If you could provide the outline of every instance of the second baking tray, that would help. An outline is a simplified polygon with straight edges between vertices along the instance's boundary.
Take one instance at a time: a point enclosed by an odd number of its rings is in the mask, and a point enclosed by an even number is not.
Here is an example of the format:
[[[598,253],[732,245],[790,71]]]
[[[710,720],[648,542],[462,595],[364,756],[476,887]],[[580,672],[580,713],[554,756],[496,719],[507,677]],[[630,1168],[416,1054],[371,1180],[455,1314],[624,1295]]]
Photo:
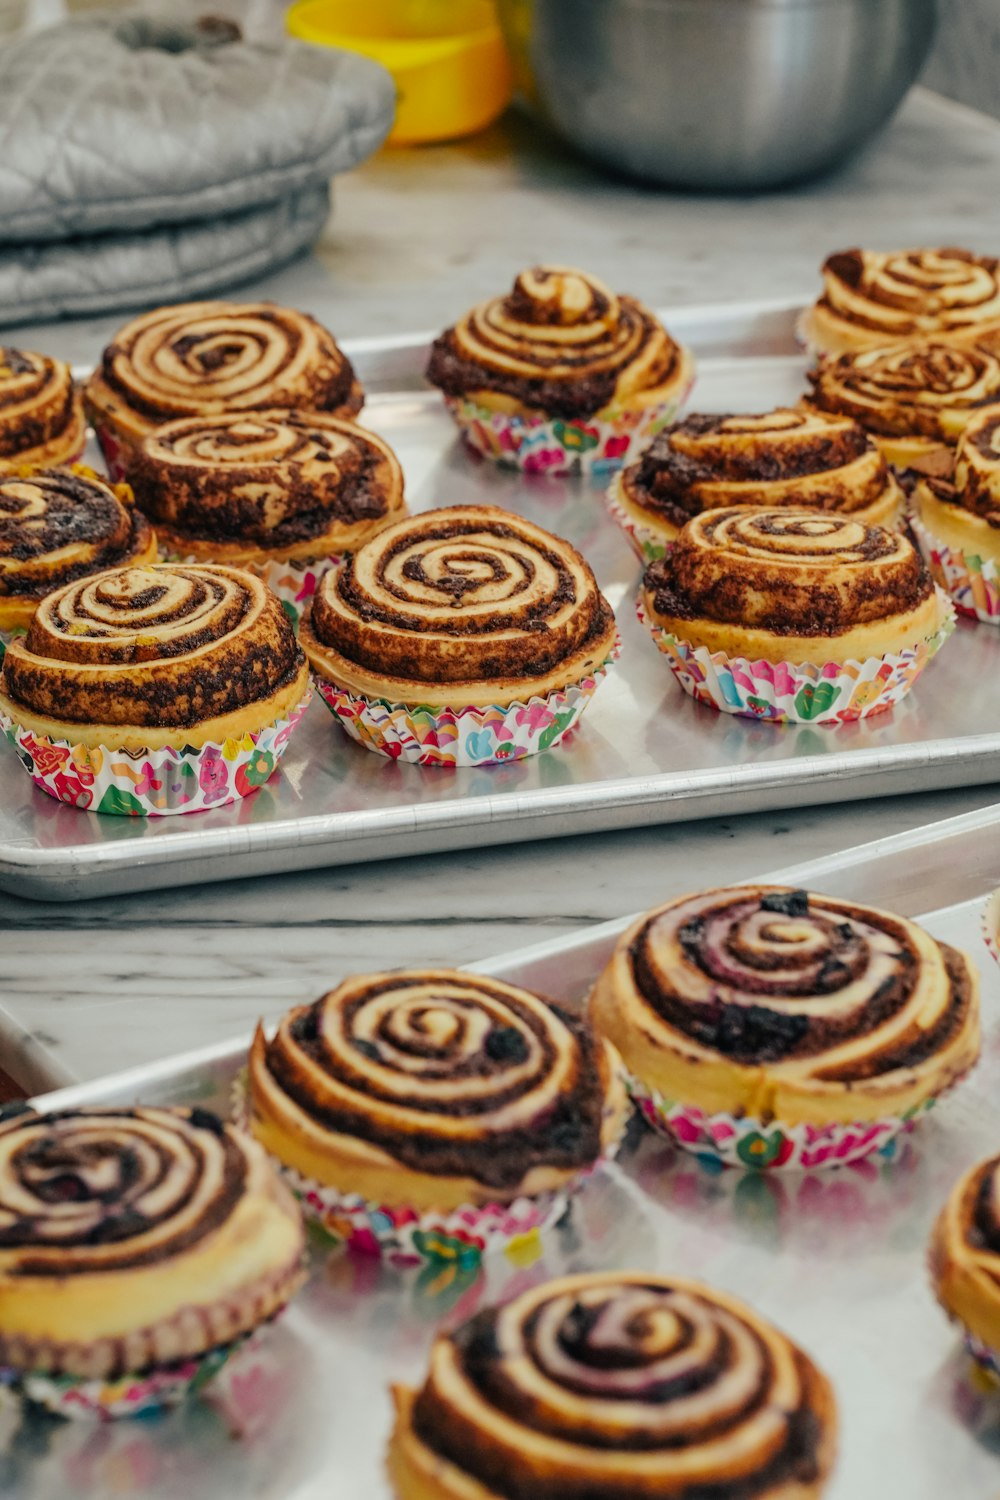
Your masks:
[[[292,742],[279,774],[248,801],[196,815],[149,820],[80,813],[37,793],[6,746],[0,750],[0,887],[23,896],[64,900],[392,857],[704,817],[984,783],[1000,779],[1000,631],[964,623],[903,704],[877,719],[830,729],[757,723],[720,714],[685,697],[633,612],[640,567],[620,531],[607,517],[599,487],[502,471],[467,457],[438,396],[421,385],[426,337],[348,345],[370,395],[364,419],[393,443],[405,467],[408,498],[413,509],[468,502],[506,505],[575,543],[589,559],[620,620],[624,648],[620,662],[601,687],[580,729],[565,746],[527,760],[490,768],[453,771],[394,764],[349,742],[317,698]],[[758,305],[665,314],[668,325],[697,352],[700,368],[692,409],[756,411],[797,400],[804,390],[805,359],[794,347],[795,308]]]
[[[383,1460],[391,1418],[389,1383],[421,1379],[435,1327],[470,1315],[478,1307],[565,1271],[625,1267],[698,1277],[746,1299],[803,1344],[834,1382],[841,1418],[840,1459],[824,1500],[983,1500],[998,1493],[999,1394],[972,1380],[957,1334],[932,1299],[924,1255],[932,1220],[962,1170],[996,1150],[1000,1136],[998,1021],[1000,977],[979,935],[983,896],[1000,878],[1000,809],[994,807],[766,877],[922,917],[936,937],[968,949],[983,973],[984,1052],[980,1065],[889,1158],[816,1173],[720,1170],[644,1132],[586,1186],[564,1224],[515,1256],[493,1255],[480,1271],[450,1262],[402,1275],[363,1256],[318,1254],[308,1286],[262,1343],[259,1357],[234,1360],[211,1394],[157,1420],[92,1425],[28,1417],[0,1402],[0,1492],[9,1500],[354,1500],[391,1500]],[[39,1106],[198,1104],[223,1110],[249,1043],[242,1040],[51,1094]],[[617,922],[472,967],[579,1004],[622,926]]]

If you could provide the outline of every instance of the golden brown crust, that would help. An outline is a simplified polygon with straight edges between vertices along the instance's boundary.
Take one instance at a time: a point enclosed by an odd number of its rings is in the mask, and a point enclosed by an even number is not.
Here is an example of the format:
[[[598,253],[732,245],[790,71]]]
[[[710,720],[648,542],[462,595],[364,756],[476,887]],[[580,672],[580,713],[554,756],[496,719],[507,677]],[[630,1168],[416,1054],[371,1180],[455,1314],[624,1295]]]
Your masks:
[[[809,377],[813,390],[810,401],[824,411],[851,417],[875,436],[929,440],[929,446],[956,444],[970,418],[983,406],[1000,402],[1000,340],[960,340],[924,339],[861,349],[821,362]]]
[[[837,355],[860,348],[916,338],[959,335],[1000,326],[1000,261],[993,257],[978,256],[964,249],[952,248],[883,252],[850,249],[830,255],[822,267],[824,294],[806,316],[804,330],[809,341],[817,351]]]
[[[851,515],[869,524],[892,524],[900,512],[904,495],[876,445],[854,421],[800,408],[778,408],[762,414],[726,415],[694,414],[662,431],[637,462],[624,469],[616,498],[633,518],[671,539],[689,519],[709,509],[728,506],[803,507]]]
[[[112,1376],[195,1355],[240,1336],[280,1309],[303,1279],[304,1240],[299,1210],[255,1142],[202,1109],[66,1109],[50,1115],[23,1114],[0,1126],[0,1363],[20,1369],[89,1376]]]
[[[1000,405],[981,410],[969,421],[956,449],[954,469],[948,478],[927,477],[916,486],[913,496],[917,514],[936,538],[954,549],[994,561],[1000,561],[1000,409]]]
[[[318,412],[268,412],[189,417],[159,427],[145,439],[131,477],[138,504],[156,523],[164,545],[180,555],[235,564],[318,557],[354,548],[380,528],[405,514],[402,468],[390,447],[380,438],[353,423]]]
[[[128,486],[112,487],[91,472],[80,467],[36,471],[28,475],[0,475],[0,628],[9,629],[29,623],[41,598],[73,580],[115,567],[156,561],[156,538],[147,520],[135,508]]]
[[[96,743],[139,748],[165,742],[198,745],[228,722],[230,734],[264,727],[301,699],[306,687],[306,666],[285,612],[261,580],[238,569],[159,564],[111,571],[74,583],[44,598],[25,637],[9,645],[0,682],[0,705],[29,728],[45,722],[44,732],[79,743],[93,743],[85,735],[98,729],[112,735]]]
[[[259,1028],[250,1055],[249,1087],[250,1129],[272,1154],[308,1178],[388,1204],[445,1209],[466,1203],[509,1202],[521,1195],[559,1188],[593,1165],[622,1130],[627,1106],[613,1055],[579,1018],[522,989],[461,971],[440,969],[357,976],[311,1005],[295,1008],[284,1017],[270,1043]]]
[[[551,417],[585,418],[609,407],[643,407],[680,398],[690,383],[694,369],[689,355],[669,337],[652,313],[632,298],[616,295],[594,277],[564,267],[536,266],[519,274],[510,293],[478,305],[438,338],[432,350],[426,377],[450,396],[470,396],[504,409]]]
[[[640,918],[622,936],[590,999],[593,1023],[612,1040],[635,1075],[668,1097],[715,1112],[826,1125],[900,1116],[950,1086],[973,1065],[979,1050],[979,998],[977,973],[965,955],[936,941],[915,924],[877,909],[778,886],[744,886],[707,891],[674,900]]]
[[[0,347],[0,474],[24,467],[46,467],[69,462],[79,457],[85,443],[85,424],[81,396],[75,387],[70,367],[63,362],[39,354],[10,347]]]
[[[581,680],[609,658],[616,639],[614,616],[587,563],[571,545],[510,512],[490,506],[454,506],[410,517],[383,530],[323,579],[300,635],[314,669],[345,688],[404,704],[503,706]]]
[[[420,1391],[395,1388],[397,1418],[389,1453],[389,1472],[400,1500],[572,1500],[586,1492],[607,1500],[677,1500],[710,1493],[714,1500],[804,1500],[820,1495],[833,1464],[837,1433],[836,1405],[830,1384],[806,1354],[745,1304],[698,1283],[639,1272],[599,1272],[542,1283],[500,1308],[487,1308],[433,1345],[428,1376]]]
[[[989,1348],[1000,1351],[1000,1158],[994,1157],[971,1168],[955,1186],[935,1224],[931,1240],[929,1262],[934,1291],[943,1309]]]
[[[694,644],[750,658],[795,663],[863,659],[917,644],[935,634],[942,624],[942,607],[921,557],[907,536],[846,517],[813,511],[730,508],[707,512],[686,524],[669,554],[646,569],[642,597],[648,617],[657,625]]]
[[[85,403],[96,428],[109,430],[122,446],[125,465],[130,469],[143,438],[156,427],[180,417],[273,409],[316,410],[349,419],[360,410],[364,397],[351,365],[328,331],[307,315],[269,303],[240,303],[220,301],[184,304],[157,309],[126,324],[104,352],[101,363],[84,388]]]

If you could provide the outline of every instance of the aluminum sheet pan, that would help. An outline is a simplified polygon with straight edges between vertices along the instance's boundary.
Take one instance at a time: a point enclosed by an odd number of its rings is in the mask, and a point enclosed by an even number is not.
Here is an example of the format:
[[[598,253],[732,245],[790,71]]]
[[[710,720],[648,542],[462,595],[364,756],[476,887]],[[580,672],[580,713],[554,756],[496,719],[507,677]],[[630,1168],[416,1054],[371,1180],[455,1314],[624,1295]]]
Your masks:
[[[965,623],[904,704],[871,722],[829,729],[761,724],[720,714],[685,697],[633,612],[640,567],[621,533],[605,514],[600,490],[586,484],[519,475],[473,461],[464,453],[438,395],[421,387],[426,338],[423,334],[393,343],[370,341],[350,346],[371,395],[365,416],[400,452],[414,508],[468,501],[505,504],[576,543],[586,554],[619,617],[624,643],[623,659],[600,688],[580,730],[564,748],[502,767],[448,771],[393,764],[347,740],[317,696],[276,776],[250,800],[211,812],[152,820],[81,814],[36,792],[10,752],[0,753],[0,888],[31,897],[66,900],[493,843],[497,844],[718,815],[985,783],[1000,779],[1000,693],[988,686],[1000,680],[1000,632]],[[698,408],[760,410],[801,395],[805,362],[794,346],[794,308],[759,305],[665,314],[671,327],[699,352]]]
[[[316,1256],[311,1282],[245,1367],[236,1359],[212,1396],[155,1419],[99,1426],[22,1417],[12,1402],[0,1409],[0,1494],[15,1500],[353,1500],[390,1500],[382,1462],[390,1423],[389,1381],[419,1381],[435,1329],[519,1288],[570,1270],[631,1267],[697,1276],[748,1299],[803,1343],[834,1379],[842,1420],[841,1454],[828,1499],[985,1500],[1000,1493],[1000,1395],[980,1389],[926,1283],[925,1248],[931,1222],[958,1174],[1000,1141],[1000,976],[980,939],[982,897],[1000,878],[1000,808],[993,808],[768,876],[921,916],[933,933],[974,953],[983,973],[985,1057],[974,1075],[926,1120],[892,1161],[826,1173],[765,1175],[707,1168],[653,1135],[636,1131],[619,1160],[594,1178],[535,1262],[514,1266],[502,1255],[489,1259],[486,1271],[451,1281],[395,1272],[341,1252]],[[222,1108],[248,1042],[243,1040],[39,1098],[39,1107],[89,1103],[195,1103]],[[474,967],[578,1002],[623,924],[618,922]]]

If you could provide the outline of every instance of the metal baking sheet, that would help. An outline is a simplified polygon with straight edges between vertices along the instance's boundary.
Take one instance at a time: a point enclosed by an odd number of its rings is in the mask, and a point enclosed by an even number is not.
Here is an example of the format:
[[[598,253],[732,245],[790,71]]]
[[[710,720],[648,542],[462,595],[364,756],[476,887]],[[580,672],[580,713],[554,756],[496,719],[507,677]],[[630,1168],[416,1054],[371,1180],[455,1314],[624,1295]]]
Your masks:
[[[484,1272],[454,1281],[386,1270],[362,1257],[316,1254],[310,1284],[244,1365],[236,1359],[213,1395],[155,1419],[98,1426],[22,1416],[11,1399],[0,1410],[0,1493],[12,1500],[293,1500],[390,1500],[382,1462],[391,1421],[389,1382],[419,1382],[435,1330],[525,1286],[571,1270],[627,1267],[693,1275],[746,1298],[804,1344],[835,1383],[842,1422],[841,1452],[828,1500],[985,1499],[999,1490],[1000,1394],[981,1389],[926,1284],[925,1249],[931,1222],[960,1171],[996,1149],[1000,1135],[1000,975],[981,941],[979,923],[983,897],[1000,879],[1000,806],[767,876],[919,916],[934,934],[973,952],[983,972],[984,1058],[975,1073],[925,1120],[893,1161],[813,1174],[710,1170],[653,1135],[636,1131],[616,1164],[597,1174],[532,1264],[492,1256]],[[247,1039],[41,1097],[38,1106],[192,1102],[224,1109],[233,1074],[245,1057]],[[579,1003],[623,925],[618,922],[473,967]]]
[[[365,418],[393,444],[404,463],[409,501],[416,509],[461,502],[488,502],[516,509],[582,548],[618,615],[624,642],[622,661],[602,685],[580,729],[566,746],[524,761],[491,768],[449,771],[394,764],[355,745],[335,726],[318,696],[293,740],[279,775],[248,801],[206,813],[152,820],[81,814],[36,792],[9,750],[0,755],[0,888],[31,897],[65,900],[412,854],[727,814],[993,782],[1000,771],[1000,632],[965,623],[904,704],[871,722],[829,729],[761,724],[720,714],[685,697],[633,612],[640,567],[619,530],[606,516],[600,490],[585,483],[517,475],[468,458],[438,397],[420,382],[428,337],[415,336],[393,343],[370,341],[349,346],[371,395]],[[805,358],[794,349],[795,308],[761,305],[665,313],[669,326],[694,347],[701,363],[694,404],[709,410],[758,409],[797,399],[804,387]]]

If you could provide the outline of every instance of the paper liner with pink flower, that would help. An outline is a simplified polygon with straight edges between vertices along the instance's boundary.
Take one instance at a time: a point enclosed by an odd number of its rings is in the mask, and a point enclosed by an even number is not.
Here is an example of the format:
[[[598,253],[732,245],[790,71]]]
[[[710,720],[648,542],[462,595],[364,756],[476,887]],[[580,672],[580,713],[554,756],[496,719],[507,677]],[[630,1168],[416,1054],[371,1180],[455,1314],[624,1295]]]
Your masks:
[[[27,1401],[63,1418],[104,1421],[137,1416],[177,1405],[204,1389],[237,1350],[244,1346],[251,1335],[246,1335],[227,1345],[215,1348],[202,1354],[143,1372],[102,1379],[17,1371],[9,1367],[0,1367],[0,1385],[7,1385]]]
[[[678,416],[684,398],[663,405],[638,409],[611,409],[586,419],[558,419],[529,417],[485,407],[469,397],[446,397],[446,403],[467,447],[481,457],[532,474],[562,476],[577,472],[611,475]]]
[[[1000,625],[1000,569],[995,561],[949,546],[934,535],[917,515],[911,515],[909,525],[916,540],[938,585],[949,595],[959,613],[987,624]]]
[[[854,1123],[817,1126],[807,1123],[791,1124],[703,1111],[700,1107],[669,1100],[647,1084],[630,1075],[628,1088],[645,1122],[694,1155],[714,1157],[729,1166],[762,1170],[789,1168],[807,1170],[842,1166],[886,1150],[901,1133],[909,1132],[917,1120],[934,1106],[935,1099],[927,1100],[904,1115]]]
[[[310,691],[291,712],[258,731],[203,746],[134,751],[80,745],[35,734],[0,710],[0,726],[35,785],[48,795],[81,810],[135,817],[156,817],[208,810],[251,795],[272,777],[296,726],[305,714],[312,696]]]
[[[343,559],[342,554],[338,553],[307,561],[289,560],[239,564],[262,580],[277,597],[297,632],[304,611],[315,594],[321,580],[328,569],[339,565]],[[190,563],[198,561],[193,556],[170,553],[162,553],[163,560]]]
[[[556,746],[573,730],[620,650],[620,645],[596,673],[546,695],[504,707],[468,707],[457,710],[396,704],[357,695],[317,675],[314,680],[321,697],[341,727],[357,742],[391,759],[413,764],[453,767],[486,766],[523,758]]]
[[[812,723],[823,725],[850,723],[883,712],[902,700],[955,627],[954,609],[942,592],[942,623],[937,631],[927,639],[900,652],[858,661],[795,664],[752,661],[691,645],[649,619],[640,599],[637,608],[639,619],[648,628],[658,648],[664,653],[680,686],[691,697],[722,712],[777,723]]]

